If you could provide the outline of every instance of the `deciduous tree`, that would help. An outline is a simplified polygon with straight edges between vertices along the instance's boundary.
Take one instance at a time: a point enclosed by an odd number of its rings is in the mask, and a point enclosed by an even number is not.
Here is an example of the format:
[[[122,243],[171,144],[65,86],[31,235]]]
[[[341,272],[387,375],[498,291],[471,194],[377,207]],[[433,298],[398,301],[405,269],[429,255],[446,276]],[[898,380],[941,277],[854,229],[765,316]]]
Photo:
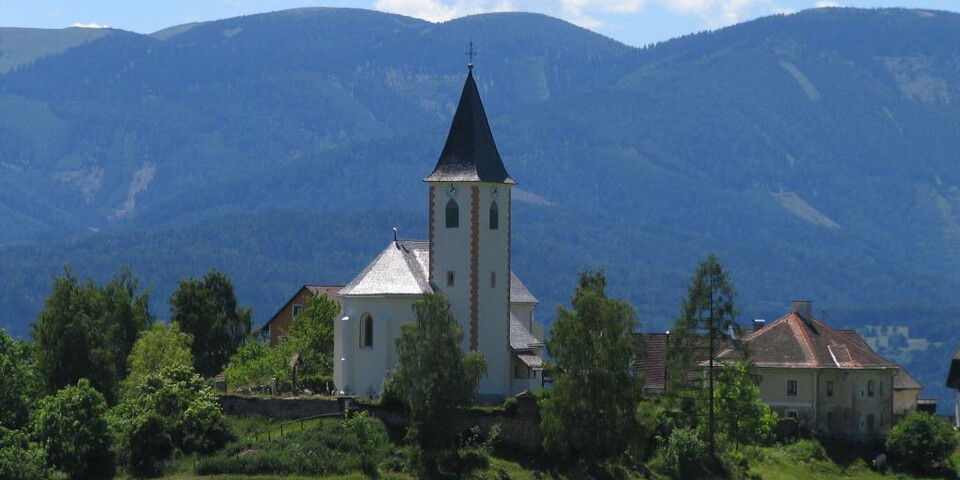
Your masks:
[[[142,333],[135,343],[128,359],[129,374],[124,382],[127,390],[140,383],[142,378],[150,374],[155,373],[168,366],[179,365],[191,366],[192,362],[191,352],[192,336],[180,331],[179,326],[175,323],[168,325],[158,322]]]
[[[198,373],[206,377],[218,374],[251,331],[251,309],[238,306],[232,281],[224,274],[212,268],[203,278],[190,278],[179,281],[177,289],[170,298],[172,321],[178,324],[181,331],[193,336],[192,355],[194,365]]]
[[[24,346],[8,335],[4,330],[0,329],[0,427],[16,430],[26,426],[29,418],[30,396],[33,392],[33,376],[32,365]]]
[[[547,347],[554,360],[550,370],[554,383],[551,395],[544,400],[541,421],[545,450],[563,458],[577,458],[590,465],[624,453],[633,425],[634,409],[640,397],[641,387],[631,372],[635,352],[631,337],[638,324],[637,314],[628,301],[606,297],[606,278],[602,271],[582,273],[571,301],[573,310],[559,306]]]
[[[80,379],[76,386],[67,387],[42,400],[36,416],[34,431],[36,437],[45,449],[49,463],[74,479],[90,479],[111,478],[114,473],[113,457],[110,448],[110,434],[105,417],[108,407],[103,395],[96,391],[86,379]]]
[[[73,385],[81,378],[87,378],[95,389],[103,394],[110,404],[115,401],[119,382],[125,375],[127,358],[138,335],[152,320],[149,311],[149,293],[138,293],[139,285],[128,269],[124,269],[102,288],[98,288],[91,279],[82,283],[71,270],[66,269],[63,276],[55,278],[53,290],[47,299],[38,319],[31,327],[38,373],[47,392],[52,393],[66,386]]]
[[[403,325],[401,334],[396,341],[398,356],[398,369],[392,374],[410,411],[410,427],[408,434],[418,448],[421,461],[420,466],[424,475],[431,476],[436,473],[438,460],[441,455],[448,454],[454,449],[460,421],[465,408],[474,402],[474,380],[468,371],[464,353],[460,347],[463,335],[462,330],[451,312],[448,300],[440,294],[424,294],[413,306],[415,321],[411,324]],[[472,370],[478,370],[475,354],[470,362]]]

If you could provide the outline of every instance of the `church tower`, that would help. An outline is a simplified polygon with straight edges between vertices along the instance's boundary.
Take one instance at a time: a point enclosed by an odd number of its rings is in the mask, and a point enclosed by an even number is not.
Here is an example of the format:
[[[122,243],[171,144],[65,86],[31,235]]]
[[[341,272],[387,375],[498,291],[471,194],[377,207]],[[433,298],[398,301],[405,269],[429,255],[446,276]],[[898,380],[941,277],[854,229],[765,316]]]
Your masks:
[[[510,289],[511,187],[516,183],[506,172],[493,138],[474,78],[471,64],[444,148],[434,170],[425,180],[429,186],[429,281],[450,300],[452,310],[464,332],[464,349],[481,351],[486,360],[488,373],[480,380],[479,391],[481,396],[504,396],[510,393],[511,354],[510,349]]]

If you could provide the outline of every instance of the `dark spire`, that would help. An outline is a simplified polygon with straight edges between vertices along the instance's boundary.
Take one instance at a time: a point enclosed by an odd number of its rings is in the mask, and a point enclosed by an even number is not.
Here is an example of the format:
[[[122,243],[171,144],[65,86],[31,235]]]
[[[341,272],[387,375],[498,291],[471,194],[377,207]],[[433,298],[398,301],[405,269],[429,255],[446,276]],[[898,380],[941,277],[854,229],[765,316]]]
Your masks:
[[[494,141],[472,72],[470,68],[446,142],[434,171],[424,180],[428,182],[459,181],[487,182],[511,184],[517,183],[506,172]]]

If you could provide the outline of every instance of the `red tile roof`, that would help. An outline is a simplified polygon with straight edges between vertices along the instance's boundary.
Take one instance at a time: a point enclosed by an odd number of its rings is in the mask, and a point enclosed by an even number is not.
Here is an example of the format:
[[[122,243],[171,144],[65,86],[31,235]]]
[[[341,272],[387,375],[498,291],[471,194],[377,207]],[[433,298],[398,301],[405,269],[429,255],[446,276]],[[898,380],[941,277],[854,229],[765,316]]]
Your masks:
[[[664,389],[666,381],[666,353],[669,334],[665,333],[645,333],[633,335],[633,342],[635,350],[634,372],[644,376],[644,389]]]
[[[830,368],[898,368],[873,351],[855,330],[835,330],[812,316],[807,322],[798,313],[791,313],[748,335],[743,339],[750,353],[751,363],[759,367]],[[738,357],[731,349],[718,354],[718,358],[731,360]]]

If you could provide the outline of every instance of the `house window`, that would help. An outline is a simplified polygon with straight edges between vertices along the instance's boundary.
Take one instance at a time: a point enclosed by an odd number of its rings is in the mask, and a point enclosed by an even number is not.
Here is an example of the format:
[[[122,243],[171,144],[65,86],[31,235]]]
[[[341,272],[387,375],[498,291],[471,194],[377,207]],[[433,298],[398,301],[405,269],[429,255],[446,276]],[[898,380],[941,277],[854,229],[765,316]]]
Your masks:
[[[874,433],[875,423],[875,419],[874,414],[868,414],[867,417],[867,432],[871,434]]]
[[[873,397],[874,395],[874,381],[870,379],[867,383],[867,396],[869,397]]]
[[[455,275],[454,271],[447,271],[446,274],[446,283],[447,287],[454,287],[455,285]]]
[[[831,380],[827,380],[826,385],[826,396],[829,397],[833,397],[834,393],[834,382]]]
[[[361,346],[365,348],[373,348],[373,333],[374,333],[372,317],[368,314],[364,314],[361,319]]]
[[[882,379],[879,383],[879,395],[882,396],[883,396],[883,383]],[[882,418],[881,419],[882,421]]]
[[[456,201],[450,198],[446,205],[445,212],[446,228],[459,228],[459,209],[458,205]]]
[[[514,378],[518,378],[516,379],[522,378],[520,374],[520,367],[516,365],[515,364],[514,371]]]
[[[292,315],[294,319],[295,317],[301,313],[303,306],[300,304],[294,304],[292,307]]]
[[[788,380],[787,383],[787,396],[797,396],[797,388],[798,388],[796,380]]]
[[[490,287],[492,288],[496,288],[496,273],[494,272],[490,272]]]
[[[499,222],[499,215],[497,203],[495,201],[490,205],[489,216],[489,230],[497,230]]]

